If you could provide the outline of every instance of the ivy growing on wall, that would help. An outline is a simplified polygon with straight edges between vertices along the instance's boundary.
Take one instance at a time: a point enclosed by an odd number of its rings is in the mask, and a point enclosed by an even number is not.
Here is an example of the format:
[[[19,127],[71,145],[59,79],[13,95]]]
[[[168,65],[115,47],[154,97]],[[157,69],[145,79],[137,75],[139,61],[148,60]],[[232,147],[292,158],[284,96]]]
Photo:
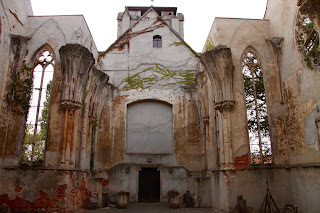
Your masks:
[[[173,72],[168,69],[164,69],[160,67],[160,66],[156,64],[155,66],[149,67],[144,69],[136,74],[130,75],[121,81],[120,85],[124,83],[125,84],[122,89],[123,91],[127,91],[133,89],[137,89],[135,90],[141,91],[145,89],[150,89],[152,85],[153,85],[163,80],[171,82],[164,84],[162,84],[162,86],[166,86],[176,84],[181,84],[185,86],[189,86],[195,83],[195,73],[191,72],[192,71],[182,72]],[[143,74],[147,72],[151,72],[151,74],[143,78]]]
[[[12,104],[13,108],[13,111],[22,115],[27,115],[30,107],[30,101],[32,90],[31,91],[33,81],[32,72],[32,68],[27,67],[26,65],[26,61],[24,59],[22,62],[21,71],[15,72],[13,75],[11,84],[11,88],[7,94],[7,102]]]
[[[303,15],[299,13],[298,14],[296,20],[295,32],[297,48],[301,58],[302,58],[306,65],[311,69],[316,68],[318,69],[320,66],[320,54],[319,37],[319,33],[315,30],[314,21],[307,15]]]
[[[209,39],[208,41],[207,39],[205,47],[205,51],[206,51],[210,50],[214,48],[214,46]]]
[[[194,50],[190,47],[192,46],[190,46],[184,41],[180,41],[178,42],[174,42],[168,45],[170,46],[168,47],[173,46],[178,46],[183,45],[190,49],[197,57],[198,55],[198,53]]]

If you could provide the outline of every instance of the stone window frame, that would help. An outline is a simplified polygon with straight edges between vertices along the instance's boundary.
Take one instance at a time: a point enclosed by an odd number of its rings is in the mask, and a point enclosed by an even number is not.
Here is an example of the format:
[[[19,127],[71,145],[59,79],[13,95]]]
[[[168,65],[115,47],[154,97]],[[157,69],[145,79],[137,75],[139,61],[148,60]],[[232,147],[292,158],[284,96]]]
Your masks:
[[[41,163],[44,161],[45,155],[47,136],[47,132],[49,120],[49,111],[51,100],[50,96],[47,104],[47,110],[48,108],[46,125],[44,127],[45,131],[44,138],[46,139],[39,139],[38,143],[39,149],[38,151],[42,153],[35,159],[35,148],[37,141],[37,137],[41,137],[39,132],[41,128],[40,118],[42,111],[40,108],[44,108],[45,103],[47,94],[52,94],[50,93],[52,92],[46,93],[47,86],[50,82],[51,86],[50,89],[52,90],[54,71],[55,73],[56,57],[54,51],[47,43],[37,50],[33,56],[32,65],[32,75],[33,81],[31,91],[30,105],[28,114],[26,118],[25,133],[23,145],[22,154],[26,158],[22,159],[22,163]],[[35,117],[34,124],[30,123],[28,124],[31,109],[36,107],[36,112]],[[36,80],[35,73],[41,73],[40,82],[40,86],[36,88],[34,84]],[[33,101],[31,100],[35,97],[34,90],[38,90],[37,105],[33,105]],[[31,146],[31,150],[27,148],[32,153],[25,154],[26,149],[25,145]],[[29,131],[29,136],[28,133],[28,125],[34,125],[33,130]],[[49,79],[44,79],[46,73],[52,73],[52,76],[49,76]],[[31,144],[26,144],[28,139],[27,137],[32,137]],[[47,70],[51,66],[52,70]],[[41,69],[39,68],[43,69],[38,71],[35,69]],[[43,84],[47,81],[47,85]]]
[[[157,35],[153,36],[153,48],[162,48],[162,37],[160,35]]]
[[[302,14],[298,9],[297,14],[295,19],[294,32],[294,39],[297,52],[300,59],[302,63],[306,66],[311,69],[320,69],[320,56],[318,56],[320,53],[320,41],[319,43],[320,36],[318,32],[316,30],[314,26],[314,20],[311,20],[313,19],[308,16],[310,15]]]
[[[251,163],[253,165],[268,164],[272,164],[273,160],[273,152],[271,139],[270,134],[270,126],[268,120],[268,106],[265,88],[265,82],[263,76],[263,71],[261,57],[257,51],[253,47],[249,46],[243,52],[241,56],[241,64],[240,62],[241,68],[242,76],[244,87],[245,100],[246,110],[246,115],[248,123],[249,148]],[[250,135],[250,126],[248,118],[250,115],[247,113],[250,113],[247,103],[246,89],[244,72],[245,66],[248,66],[249,70],[251,74],[253,73],[256,68],[262,74],[260,77],[263,84],[264,96],[262,99],[266,102],[262,106],[263,110],[260,114],[259,109],[259,103],[257,103],[257,95],[255,75],[252,76],[253,81],[254,99],[254,106],[253,110],[256,114],[254,116],[251,114],[252,117],[256,117],[257,132],[257,136],[259,148],[259,155],[255,157],[256,155],[252,149],[253,144],[250,141],[252,133]],[[248,63],[243,62],[249,53],[251,53],[254,59],[251,63],[247,61]],[[264,125],[266,128],[265,130],[261,130],[261,123],[265,122]],[[261,122],[260,121],[261,116],[257,116],[257,114],[260,115],[262,114],[264,120]],[[263,161],[260,161],[262,157]]]

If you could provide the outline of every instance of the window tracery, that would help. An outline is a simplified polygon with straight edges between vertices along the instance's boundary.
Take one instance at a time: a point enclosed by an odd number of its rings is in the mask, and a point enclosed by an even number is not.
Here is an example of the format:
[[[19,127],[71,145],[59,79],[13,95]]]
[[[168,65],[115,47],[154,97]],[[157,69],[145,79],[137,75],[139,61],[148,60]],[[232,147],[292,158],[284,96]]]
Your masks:
[[[248,128],[250,148],[251,160],[251,164],[260,164],[258,163],[268,164],[272,162],[272,154],[269,128],[268,119],[266,98],[263,77],[263,71],[262,73],[260,62],[256,54],[251,50],[247,50],[242,58],[242,70],[244,82],[245,93],[247,113]]]
[[[22,162],[40,162],[44,160],[45,143],[47,134],[47,129],[49,114],[50,95],[55,63],[54,56],[51,50],[47,47],[45,47],[36,55],[34,64],[33,73],[33,84],[29,110],[26,123],[25,137],[22,149]]]
[[[299,54],[301,58],[308,67],[312,69],[315,68],[320,68],[320,56],[319,37],[319,33],[315,30],[314,21],[307,15],[302,15],[299,11],[296,18],[295,33],[295,37],[297,49]]]

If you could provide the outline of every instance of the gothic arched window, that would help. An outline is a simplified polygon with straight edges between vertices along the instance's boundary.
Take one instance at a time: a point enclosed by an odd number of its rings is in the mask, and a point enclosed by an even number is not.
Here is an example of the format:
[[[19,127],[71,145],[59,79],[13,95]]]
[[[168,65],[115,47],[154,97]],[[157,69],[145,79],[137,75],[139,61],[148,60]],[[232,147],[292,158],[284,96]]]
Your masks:
[[[153,36],[153,47],[156,48],[162,48],[162,37],[158,35],[154,35],[156,36]]]
[[[22,161],[29,162],[40,162],[44,160],[45,143],[47,134],[47,128],[49,112],[50,97],[54,68],[55,64],[54,55],[49,47],[45,47],[40,51],[39,51],[34,60],[33,73],[33,80],[32,93],[30,102],[30,106],[27,118],[25,134],[25,137],[22,149]]]
[[[249,137],[251,160],[251,164],[260,164],[258,163],[268,164],[272,162],[272,154],[270,138],[270,134],[268,120],[267,106],[264,83],[260,62],[256,54],[251,50],[247,50],[244,54],[242,58],[242,70],[244,82],[245,93],[248,125]]]

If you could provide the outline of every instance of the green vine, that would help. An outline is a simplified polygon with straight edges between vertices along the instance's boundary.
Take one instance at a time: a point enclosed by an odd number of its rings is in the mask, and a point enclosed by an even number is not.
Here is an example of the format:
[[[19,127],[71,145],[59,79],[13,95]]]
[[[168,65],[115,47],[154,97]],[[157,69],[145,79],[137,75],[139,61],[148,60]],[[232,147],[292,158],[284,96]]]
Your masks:
[[[205,51],[206,51],[210,50],[214,48],[214,45],[209,41],[211,40],[207,40],[206,43],[205,47]]]
[[[190,49],[197,57],[198,55],[198,53],[194,50],[190,47],[192,46],[189,46],[185,41],[181,41],[179,42],[174,42],[168,45],[170,46],[167,47],[174,46],[178,46],[183,45]]]
[[[135,90],[141,91],[145,89],[150,89],[152,85],[156,84],[157,83],[162,80],[173,80],[176,82],[172,82],[165,84],[160,85],[162,86],[166,86],[176,84],[182,84],[185,86],[189,86],[195,83],[195,73],[190,71],[184,72],[172,72],[168,69],[164,69],[160,67],[156,64],[155,66],[146,68],[136,74],[130,75],[126,78],[122,80],[120,84],[125,83],[125,84],[122,89],[123,91],[127,91],[133,89],[137,89]],[[149,71],[152,73],[146,77],[142,77],[141,74],[148,72]]]
[[[22,115],[27,115],[30,107],[30,101],[32,93],[32,87],[33,81],[32,68],[27,67],[26,62],[24,59],[22,62],[22,67],[20,72],[15,72],[12,77],[11,89],[10,90],[7,94],[7,102],[12,104],[13,107],[13,111]]]

